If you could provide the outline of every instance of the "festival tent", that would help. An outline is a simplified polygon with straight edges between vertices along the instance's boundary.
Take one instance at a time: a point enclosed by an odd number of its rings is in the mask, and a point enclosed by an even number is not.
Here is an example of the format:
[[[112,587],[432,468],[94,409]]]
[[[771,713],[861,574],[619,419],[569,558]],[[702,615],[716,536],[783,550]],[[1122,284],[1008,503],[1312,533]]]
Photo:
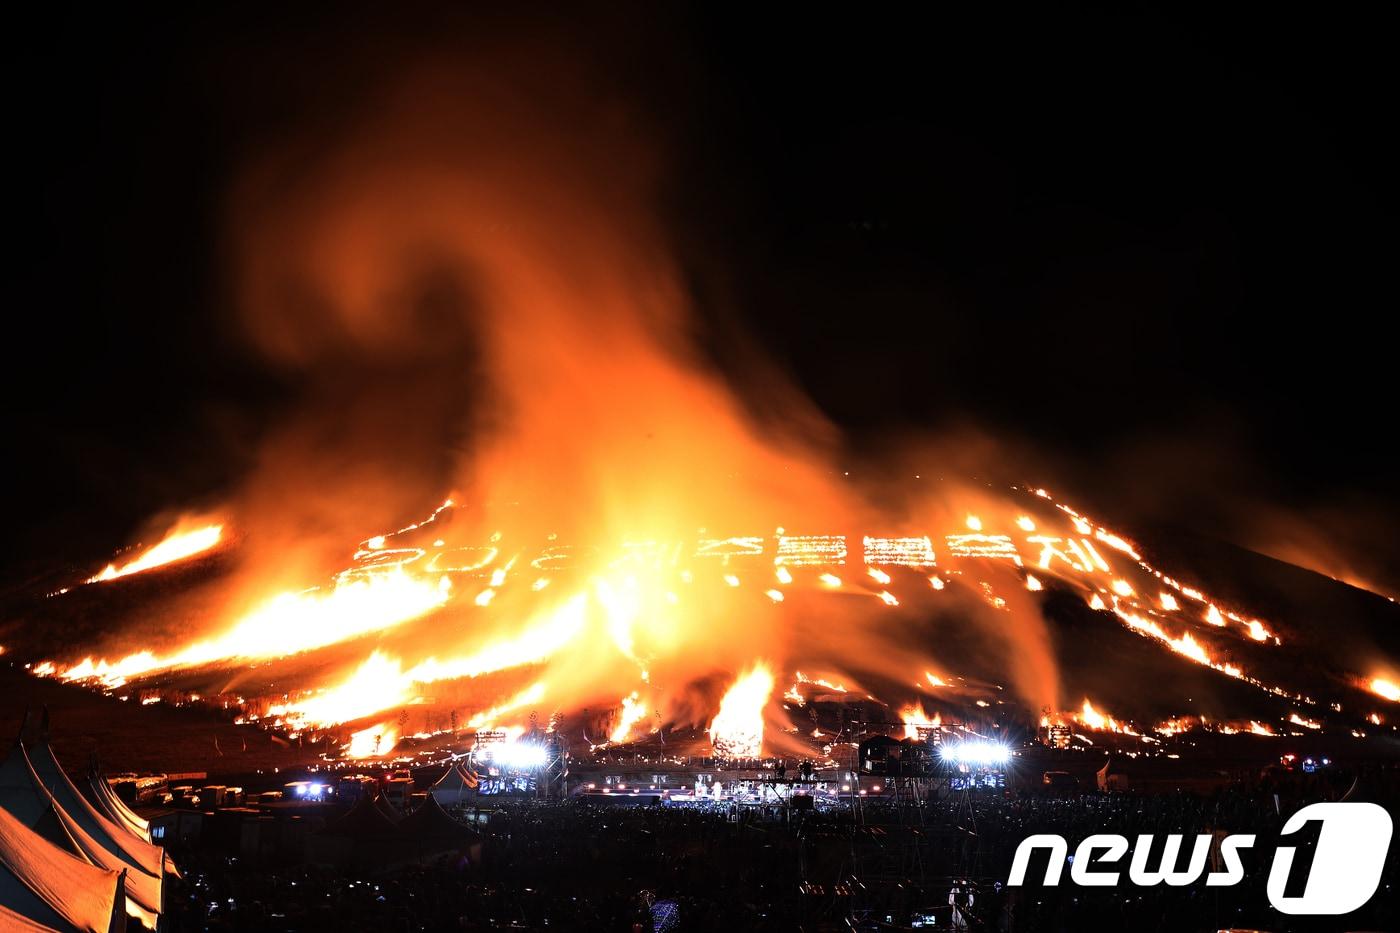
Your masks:
[[[399,826],[417,858],[421,860],[454,852],[467,856],[471,862],[479,861],[481,854],[481,837],[473,830],[448,814],[432,795],[428,795],[422,804],[404,819]]]
[[[34,772],[23,747],[18,743],[0,767],[0,806],[51,844],[90,864],[114,871],[121,871],[131,867],[91,837],[56,801]],[[126,914],[136,918],[148,929],[154,929],[163,905],[162,881],[139,871],[130,871],[126,881]]]
[[[380,809],[369,795],[363,795],[357,800],[344,815],[328,823],[323,829],[307,838],[306,852],[308,860],[315,864],[339,866],[353,866],[368,869],[378,866],[385,867],[404,861],[406,847],[404,835],[396,824]]]
[[[1129,775],[1111,758],[1106,760],[1104,766],[1097,773],[1097,781],[1098,789],[1103,792],[1122,791],[1128,790],[1130,783]]]
[[[108,782],[94,770],[89,772],[88,782],[92,792],[88,795],[98,810],[108,816],[112,821],[129,829],[141,839],[150,842],[150,823],[137,815],[122,801],[118,798]]]
[[[374,804],[375,808],[387,818],[392,823],[397,824],[404,819],[403,813],[381,794],[375,797]]]
[[[447,806],[458,805],[475,795],[480,780],[475,772],[466,771],[459,765],[453,764],[430,789],[430,795],[439,804]]]
[[[461,842],[473,842],[479,839],[478,835],[470,828],[452,817],[445,811],[433,796],[429,795],[419,807],[403,819],[398,828],[405,834],[425,840]]]
[[[377,805],[376,801],[365,794],[359,798],[344,815],[330,822],[322,829],[321,834],[356,839],[373,839],[396,838],[401,835],[398,827]]]
[[[107,851],[83,831],[81,827],[56,804],[52,804],[33,829],[39,835],[62,850],[93,865],[125,874],[125,911],[127,916],[135,919],[147,930],[156,930],[163,907],[163,891],[161,882],[141,872],[128,870],[128,866]]]
[[[13,931],[17,933],[54,933],[55,928],[39,923],[0,904],[0,930]]]
[[[32,827],[48,807],[48,800],[21,744],[16,742],[9,753],[0,765],[0,809],[4,809],[25,825]]]
[[[65,933],[120,933],[125,930],[124,901],[124,874],[92,865],[62,851],[41,837],[10,814],[0,808],[0,907],[23,918],[31,924]]]
[[[50,791],[61,807],[81,825],[84,830],[113,854],[134,868],[163,881],[165,873],[180,877],[173,864],[161,847],[142,839],[133,831],[114,822],[96,809],[77,789],[59,764],[46,738],[28,749],[30,762],[44,787]]]

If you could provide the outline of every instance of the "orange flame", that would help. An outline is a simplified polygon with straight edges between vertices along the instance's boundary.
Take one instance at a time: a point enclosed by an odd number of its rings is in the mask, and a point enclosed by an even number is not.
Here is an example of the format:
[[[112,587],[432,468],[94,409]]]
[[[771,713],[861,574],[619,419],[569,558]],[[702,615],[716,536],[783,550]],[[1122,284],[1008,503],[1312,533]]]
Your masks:
[[[901,709],[900,715],[904,725],[904,734],[905,738],[916,740],[920,738],[920,730],[941,727],[941,714],[935,713],[932,719],[927,715],[920,702],[907,705]]]
[[[374,757],[382,757],[391,753],[396,746],[399,738],[396,724],[391,721],[378,724],[352,734],[350,741],[344,750],[345,757],[352,759],[362,759]]]
[[[109,581],[186,559],[211,549],[222,539],[223,524],[209,524],[193,528],[178,527],[167,534],[163,540],[143,552],[132,560],[120,566],[111,563],[102,571],[85,582],[92,583]]]
[[[765,664],[759,662],[747,673],[739,677],[722,698],[718,712],[708,730],[715,753],[721,757],[734,758],[753,758],[761,755],[764,730],[764,711],[775,684],[774,676]]]
[[[645,700],[639,699],[639,692],[635,691],[628,696],[623,698],[621,709],[617,724],[610,735],[609,740],[614,743],[620,743],[626,740],[633,726],[648,715],[648,706]]]

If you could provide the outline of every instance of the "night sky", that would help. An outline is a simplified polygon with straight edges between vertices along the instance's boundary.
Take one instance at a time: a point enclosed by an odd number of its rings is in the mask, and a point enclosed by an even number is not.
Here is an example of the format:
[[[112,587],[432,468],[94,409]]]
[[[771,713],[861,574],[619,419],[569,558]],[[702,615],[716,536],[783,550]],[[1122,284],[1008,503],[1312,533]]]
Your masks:
[[[853,461],[894,438],[972,430],[1003,440],[1018,476],[1067,486],[1129,522],[1163,523],[1257,545],[1252,509],[1297,515],[1389,582],[1400,581],[1392,538],[1400,505],[1394,486],[1395,345],[1392,336],[1397,150],[1390,137],[1395,70],[1380,23],[1267,10],[1218,14],[1055,12],[970,18],[950,13],[909,20],[896,9],[777,17],[682,6],[664,14],[622,6],[593,21],[508,22],[427,7],[386,15],[241,4],[150,23],[116,13],[53,12],[11,32],[8,96],[12,242],[3,367],[6,469],[4,560],[77,559],[111,550],[156,510],[218,496],[246,471],[258,438],[298,396],[297,379],[267,367],[231,324],[224,249],[226,192],[240,165],[290,129],[334,119],[426,46],[471,51],[497,31],[548,34],[589,62],[656,138],[666,170],[661,204],[717,366],[743,383],[739,334],[750,336],[847,432]]]

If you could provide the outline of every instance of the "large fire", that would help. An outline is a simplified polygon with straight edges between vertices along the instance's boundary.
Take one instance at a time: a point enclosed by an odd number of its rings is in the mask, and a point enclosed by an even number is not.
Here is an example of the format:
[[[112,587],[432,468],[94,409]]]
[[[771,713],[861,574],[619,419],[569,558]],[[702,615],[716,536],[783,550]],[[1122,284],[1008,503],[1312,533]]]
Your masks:
[[[1393,702],[1400,702],[1400,686],[1389,680],[1377,677],[1370,682],[1370,689],[1379,696]]]
[[[446,612],[485,614],[483,619],[453,638],[432,639],[424,649],[375,647],[338,681],[312,683],[267,706],[266,722],[294,732],[362,721],[423,702],[437,683],[469,681],[508,671],[555,671],[559,674],[491,700],[463,719],[470,728],[503,725],[546,698],[545,680],[558,685],[551,709],[561,712],[598,702],[616,709],[608,741],[626,742],[646,717],[666,722],[694,700],[688,684],[707,669],[689,664],[694,654],[715,655],[706,625],[723,590],[743,592],[746,579],[758,583],[775,612],[789,594],[805,598],[839,589],[862,593],[892,610],[901,604],[897,593],[927,586],[929,568],[943,587],[968,587],[990,605],[1007,611],[990,578],[1004,561],[1039,593],[1051,580],[1115,615],[1123,625],[1195,663],[1305,705],[1312,700],[1249,675],[1220,640],[1221,630],[1247,642],[1281,644],[1269,627],[1154,569],[1126,539],[1037,491],[1034,500],[1053,507],[1031,518],[1023,505],[1005,510],[1005,532],[995,530],[1000,521],[986,505],[974,517],[980,529],[975,544],[962,531],[944,536],[944,555],[929,535],[892,537],[772,534],[673,542],[623,541],[612,552],[548,540],[533,551],[493,533],[489,544],[463,544],[444,526],[458,508],[451,499],[422,521],[365,540],[327,586],[267,598],[221,632],[165,652],[145,648],[115,660],[85,658],[65,666],[49,660],[33,667],[33,673],[115,689],[170,670],[286,657],[376,636]],[[765,721],[778,715],[767,706],[778,671],[766,664],[744,668],[742,660],[729,670],[737,678],[707,726],[716,754],[752,758],[762,749]],[[355,732],[345,752],[352,757],[386,753],[399,741],[392,722]],[[1087,730],[1140,734],[1087,700],[1069,718]],[[806,687],[844,695],[848,687],[827,677],[811,678],[796,669],[784,699],[803,707]],[[913,738],[942,721],[916,700],[901,711],[905,735]],[[932,672],[924,658],[920,687],[960,691],[952,680]],[[1275,734],[1270,727],[1248,719],[1241,724],[1219,723],[1215,731]],[[1400,701],[1400,688],[1379,676],[1366,682],[1372,694]],[[866,583],[842,586],[837,572],[857,561]],[[1290,712],[1283,723],[1319,729],[1317,718]],[[1183,730],[1182,719],[1148,730],[1169,735]],[[750,602],[740,612],[756,624],[764,615]],[[1121,557],[1111,560],[1091,542],[1105,543]],[[1070,518],[1057,533],[1056,514]],[[1033,565],[1044,581],[1021,569]]]
[[[760,663],[739,678],[724,695],[709,731],[716,755],[734,758],[755,758],[761,755],[763,745],[765,709],[774,687],[774,676],[766,666]]]
[[[175,634],[113,633],[111,642],[36,662],[33,673],[129,692],[206,669],[278,669],[259,719],[289,730],[346,727],[352,755],[381,754],[404,740],[391,714],[419,704],[448,706],[460,728],[519,727],[527,715],[606,710],[610,741],[640,738],[644,721],[707,728],[717,754],[750,757],[798,730],[771,695],[778,679],[794,684],[784,698],[801,707],[816,685],[849,701],[905,702],[911,679],[924,696],[988,711],[1001,705],[1060,710],[1087,688],[1062,685],[1042,604],[1070,595],[1148,646],[1291,705],[1306,724],[1325,714],[1305,691],[1280,684],[1259,659],[1285,643],[1276,626],[1153,567],[1135,542],[1040,490],[914,480],[907,490],[838,468],[836,430],[789,385],[764,381],[762,406],[740,398],[698,347],[681,274],[650,204],[648,153],[619,159],[615,119],[578,119],[578,140],[550,128],[563,107],[536,107],[483,70],[471,80],[402,89],[317,158],[270,159],[239,189],[237,250],[242,322],[258,349],[278,364],[322,377],[358,360],[374,378],[297,413],[261,448],[258,469],[229,505],[226,523],[244,544],[223,609]],[[996,683],[946,676],[911,628],[939,611],[956,617],[1001,650]],[[107,581],[202,554],[225,539],[225,523],[179,528],[155,547],[92,578]],[[1093,730],[1122,724],[1087,700],[1071,718]],[[938,723],[916,699],[903,723],[915,733]],[[1382,677],[1368,681],[1372,695],[1400,702],[1400,686]],[[420,520],[389,531],[450,490],[454,497]],[[711,685],[721,678],[733,685],[716,707]],[[894,684],[904,692],[879,698],[874,683]]]
[[[119,566],[114,563],[108,565],[98,574],[88,579],[88,584],[109,581],[183,560],[209,550],[220,542],[224,530],[222,524],[208,524],[190,528],[180,526],[170,532],[157,544],[147,549],[136,557]]]
[[[942,724],[941,715],[936,713],[931,717],[925,712],[921,704],[909,704],[901,710],[900,715],[904,725],[904,737],[918,740],[921,736],[920,732],[938,728]]]

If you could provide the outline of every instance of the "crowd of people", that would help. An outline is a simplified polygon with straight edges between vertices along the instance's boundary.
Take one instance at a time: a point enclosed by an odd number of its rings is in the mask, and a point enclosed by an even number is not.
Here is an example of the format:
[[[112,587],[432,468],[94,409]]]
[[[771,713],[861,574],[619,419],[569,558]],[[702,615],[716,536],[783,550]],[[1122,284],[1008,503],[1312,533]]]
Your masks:
[[[1368,799],[1395,810],[1400,784],[1388,770],[1360,777],[1336,772],[1291,776],[1209,794],[1095,794],[1067,797],[1008,794],[944,794],[913,808],[888,799],[798,812],[707,802],[680,807],[600,805],[571,800],[501,803],[482,827],[482,846],[475,856],[457,852],[430,863],[353,877],[302,864],[256,865],[229,853],[196,850],[180,853],[187,881],[173,893],[167,916],[170,930],[316,931],[527,930],[627,931],[885,929],[924,923],[948,929],[1038,931],[1099,929],[1208,930],[1236,927],[1278,930],[1329,929],[1336,918],[1288,917],[1271,909],[1264,888],[1278,831],[1289,814],[1315,800]],[[1030,834],[1059,833],[1073,846],[1090,834],[1216,833],[1255,833],[1258,843],[1245,856],[1245,880],[1234,886],[1085,888],[1068,882],[1046,888],[1033,870],[1025,887],[1006,886],[1015,849]],[[1400,907],[1392,858],[1376,896],[1347,922],[1358,928],[1400,929]]]

